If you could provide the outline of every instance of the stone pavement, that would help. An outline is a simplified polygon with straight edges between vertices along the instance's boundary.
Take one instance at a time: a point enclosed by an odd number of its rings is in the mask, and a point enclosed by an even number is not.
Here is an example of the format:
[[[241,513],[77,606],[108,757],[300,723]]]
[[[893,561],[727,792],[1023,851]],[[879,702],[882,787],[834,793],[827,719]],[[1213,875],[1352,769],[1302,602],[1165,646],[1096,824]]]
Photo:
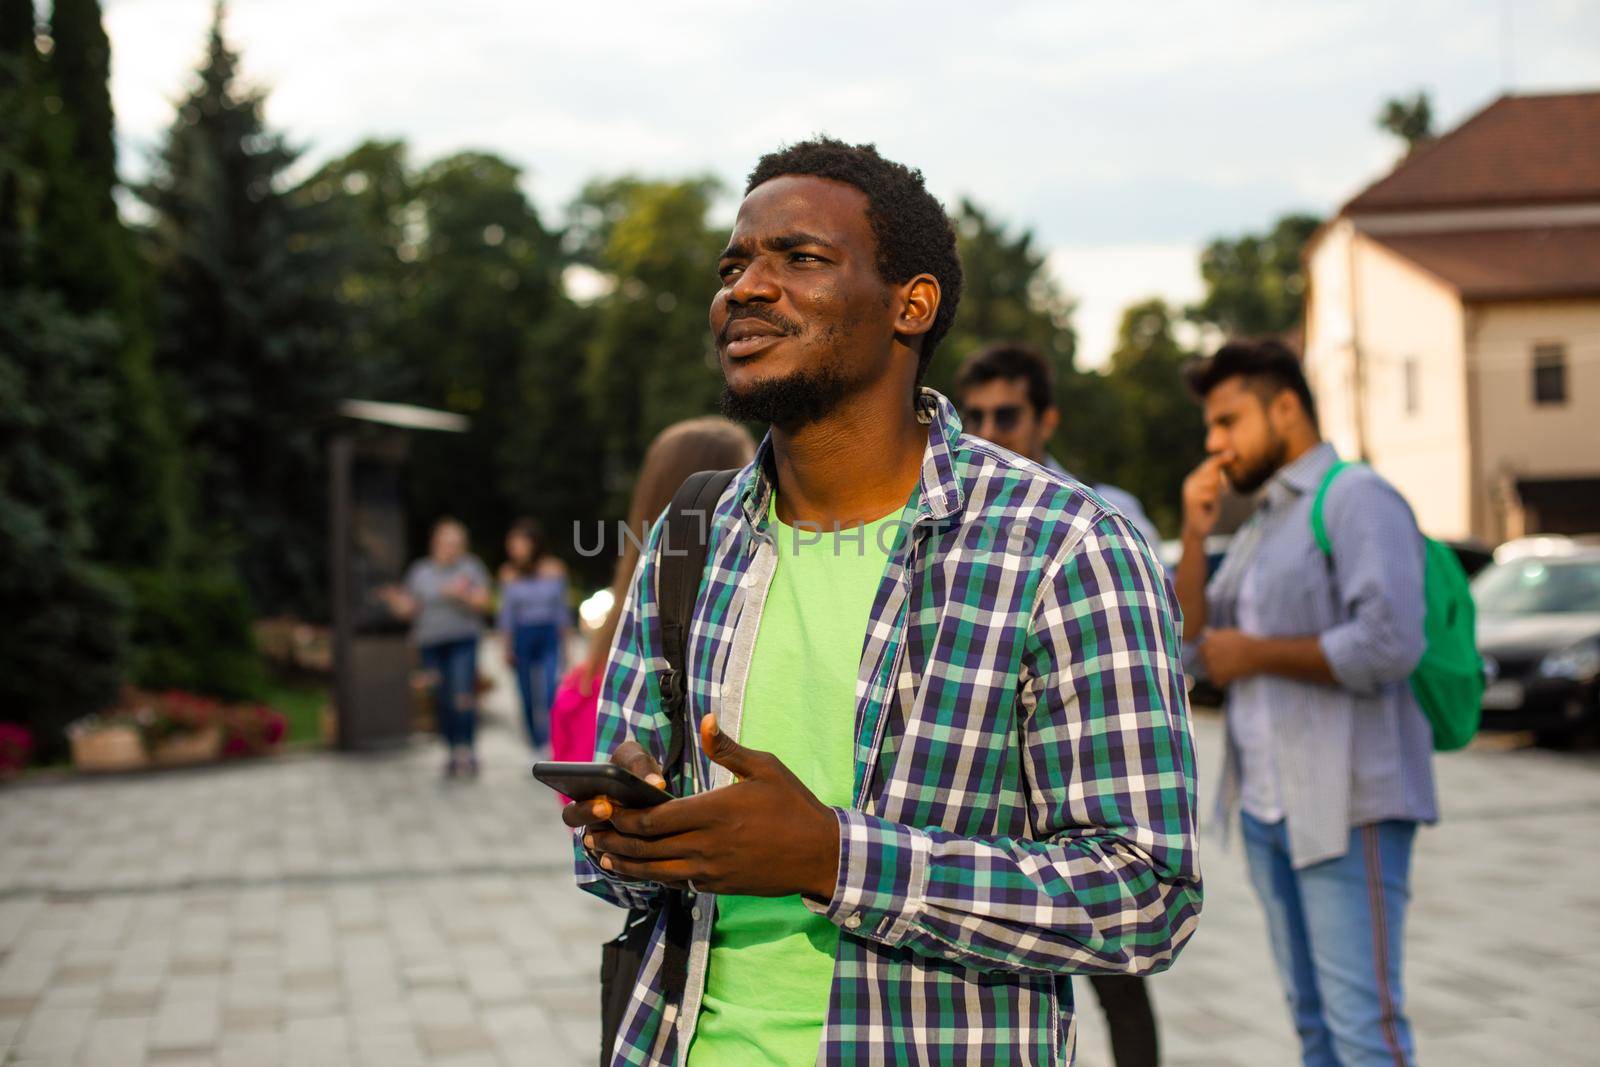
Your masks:
[[[620,914],[574,890],[553,798],[527,776],[527,755],[509,725],[504,685],[484,736],[485,773],[478,783],[441,783],[438,752],[425,744],[385,757],[314,755],[147,777],[34,783],[0,789],[0,1064],[151,1065],[562,1065],[594,1062],[598,944],[618,927]],[[1425,1064],[1590,1063],[1600,1042],[1600,759],[1530,751],[1473,751],[1441,760],[1447,822],[1420,837],[1407,974]],[[1210,841],[1204,860],[1208,898],[1199,931],[1173,971],[1153,980],[1169,1065],[1275,1067],[1295,1062],[1293,1040],[1238,855]],[[1091,994],[1083,994],[1079,1064],[1106,1065],[1104,1030]],[[1202,715],[1198,727],[1204,786],[1215,784],[1218,722]]]

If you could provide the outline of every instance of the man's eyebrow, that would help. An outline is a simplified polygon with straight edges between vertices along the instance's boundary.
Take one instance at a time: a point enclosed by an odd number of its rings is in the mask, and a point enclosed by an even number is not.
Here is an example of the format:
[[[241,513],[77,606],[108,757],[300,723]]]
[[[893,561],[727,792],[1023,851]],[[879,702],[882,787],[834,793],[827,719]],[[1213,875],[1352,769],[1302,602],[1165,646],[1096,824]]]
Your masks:
[[[768,249],[779,252],[788,251],[801,246],[810,245],[830,249],[835,247],[833,243],[822,237],[807,232],[793,232],[776,236],[763,240],[762,244]]]
[[[770,251],[783,252],[807,245],[832,250],[836,248],[835,243],[815,234],[798,231],[763,239],[759,242],[761,246]],[[721,253],[718,259],[737,258],[748,258],[753,254],[751,241],[746,238],[731,242]]]

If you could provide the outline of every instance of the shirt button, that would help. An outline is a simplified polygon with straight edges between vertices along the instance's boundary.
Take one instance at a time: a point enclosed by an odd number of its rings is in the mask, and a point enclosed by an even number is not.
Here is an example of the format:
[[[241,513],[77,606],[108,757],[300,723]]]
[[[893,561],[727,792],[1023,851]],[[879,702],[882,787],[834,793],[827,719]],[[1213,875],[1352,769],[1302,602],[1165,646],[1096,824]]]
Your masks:
[[[845,928],[853,930],[859,928],[861,924],[861,918],[859,913],[853,913],[845,919],[844,924]]]

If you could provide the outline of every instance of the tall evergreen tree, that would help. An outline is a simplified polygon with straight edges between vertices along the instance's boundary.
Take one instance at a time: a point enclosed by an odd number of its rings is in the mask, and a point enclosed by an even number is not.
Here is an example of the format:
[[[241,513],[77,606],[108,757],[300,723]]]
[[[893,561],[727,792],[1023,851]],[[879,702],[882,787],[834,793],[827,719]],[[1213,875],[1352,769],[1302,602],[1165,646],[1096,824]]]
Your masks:
[[[236,558],[259,608],[318,612],[323,604],[325,501],[324,466],[318,429],[343,387],[330,252],[313,211],[293,200],[287,189],[286,173],[298,156],[281,135],[266,128],[262,114],[265,92],[241,85],[237,57],[223,38],[224,7],[219,1],[196,85],[181,102],[149,181],[136,191],[154,215],[147,235],[160,293],[159,364],[175,377],[210,543]]]
[[[75,717],[102,708],[114,698],[124,658],[126,609],[119,583],[89,560],[88,475],[96,466],[108,439],[111,383],[103,374],[115,337],[103,317],[84,318],[65,311],[58,297],[31,289],[0,289],[0,617],[6,618],[6,638],[0,642],[0,717],[32,727],[44,759],[56,758],[65,750],[63,727]]]
[[[68,310],[60,294],[42,290],[35,264],[43,206],[53,179],[68,172],[60,107],[48,107],[31,3],[0,0],[0,616],[8,620],[6,639],[0,642],[0,717],[32,727],[44,759],[63,753],[65,723],[112,700],[124,661],[127,612],[119,583],[91,562],[90,487],[109,438],[116,334],[107,315],[81,316]]]
[[[114,120],[109,88],[110,50],[98,0],[56,0],[49,25],[50,52],[43,85],[48,105],[40,134],[34,138],[35,154],[45,171],[30,273],[35,282],[59,293],[74,313],[105,316],[117,339],[107,352],[108,373],[115,386],[109,418],[117,429],[92,480],[92,513],[99,557],[124,566],[168,565],[184,551],[186,526],[181,454],[153,359],[153,340],[148,319],[150,300],[134,240],[118,214],[114,198],[117,185]]]
[[[109,197],[117,181],[113,110],[109,88],[111,54],[109,40],[103,28],[100,0],[54,0],[50,24],[52,42],[52,72],[64,112],[71,117],[73,130],[72,153],[76,168],[94,188],[98,200],[103,193],[102,209],[108,219],[115,211]]]
[[[0,0],[0,288],[15,288],[23,283],[26,255],[24,244],[24,186],[32,131],[39,109],[30,91],[37,65],[33,0]]]

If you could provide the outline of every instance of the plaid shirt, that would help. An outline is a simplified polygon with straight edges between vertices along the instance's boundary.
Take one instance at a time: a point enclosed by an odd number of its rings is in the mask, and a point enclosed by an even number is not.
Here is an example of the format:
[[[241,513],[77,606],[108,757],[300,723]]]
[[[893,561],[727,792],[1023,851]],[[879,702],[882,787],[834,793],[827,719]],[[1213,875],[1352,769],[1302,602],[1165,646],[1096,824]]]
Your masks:
[[[1153,553],[1128,522],[1082,485],[965,434],[947,400],[925,389],[918,410],[930,430],[905,551],[889,560],[871,611],[856,688],[855,803],[838,810],[841,861],[833,897],[806,904],[839,925],[841,933],[819,1064],[1069,1063],[1075,1036],[1070,974],[1156,972],[1167,967],[1195,928],[1202,900],[1197,856],[1193,756],[1173,599]],[[716,710],[725,731],[737,738],[744,684],[776,555],[768,525],[770,437],[715,508],[709,556],[689,640],[689,722]],[[663,670],[655,583],[661,526],[658,522],[625,606],[600,699],[596,750],[602,759],[629,736],[662,759],[666,724],[657,684]],[[662,931],[657,929],[612,1054],[612,1064],[677,1065],[691,1042],[704,985],[716,896],[697,897],[688,983],[681,1013],[664,1003],[659,988]],[[660,887],[616,878],[595,866],[579,843],[575,850],[580,885],[621,906],[645,906]],[[732,776],[706,759],[691,728],[691,769],[697,788],[716,788]]]

